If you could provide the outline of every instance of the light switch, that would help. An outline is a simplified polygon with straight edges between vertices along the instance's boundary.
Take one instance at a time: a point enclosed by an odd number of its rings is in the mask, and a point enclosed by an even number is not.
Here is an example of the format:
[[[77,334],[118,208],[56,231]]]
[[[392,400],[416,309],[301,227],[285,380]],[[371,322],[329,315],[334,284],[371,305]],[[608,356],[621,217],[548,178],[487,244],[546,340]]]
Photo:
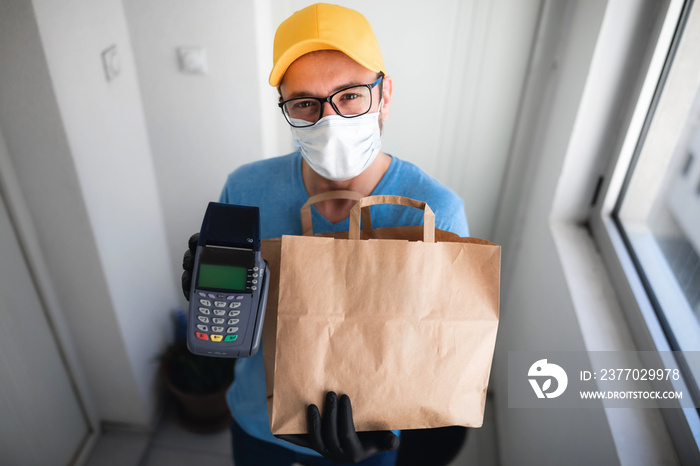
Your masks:
[[[104,50],[101,55],[105,74],[107,81],[111,81],[119,75],[121,71],[121,65],[119,56],[117,52],[116,45],[112,45],[112,46]]]
[[[189,74],[198,74],[203,75],[208,73],[208,66],[206,53],[206,49],[202,47],[179,47],[177,50],[180,69],[181,72]]]

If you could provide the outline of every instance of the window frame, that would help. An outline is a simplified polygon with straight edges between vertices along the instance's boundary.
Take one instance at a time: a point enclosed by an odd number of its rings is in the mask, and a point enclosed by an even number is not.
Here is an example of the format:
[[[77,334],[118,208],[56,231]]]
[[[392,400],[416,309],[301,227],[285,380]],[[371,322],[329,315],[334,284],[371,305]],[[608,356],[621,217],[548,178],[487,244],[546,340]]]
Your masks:
[[[630,252],[615,215],[619,200],[628,180],[628,173],[643,145],[670,70],[668,65],[675,57],[680,34],[690,14],[700,15],[700,5],[696,4],[693,10],[693,0],[671,0],[666,16],[641,88],[619,150],[613,155],[610,165],[600,178],[599,191],[594,198],[588,221],[588,225],[614,288],[635,345],[639,351],[673,351],[645,286],[644,279],[638,272],[634,257]],[[682,464],[692,464],[700,460],[698,445],[700,437],[700,417],[697,409],[660,409]],[[688,387],[682,386],[673,388],[688,391]],[[660,360],[648,362],[659,364]]]

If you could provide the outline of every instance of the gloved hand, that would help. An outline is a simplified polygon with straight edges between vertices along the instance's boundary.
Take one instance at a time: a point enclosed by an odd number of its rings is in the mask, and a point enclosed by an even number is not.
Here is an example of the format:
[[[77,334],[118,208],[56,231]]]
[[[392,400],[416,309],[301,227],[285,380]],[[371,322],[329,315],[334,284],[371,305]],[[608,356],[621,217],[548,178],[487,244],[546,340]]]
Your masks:
[[[183,292],[187,300],[190,300],[191,283],[194,265],[194,260],[199,239],[199,233],[196,233],[189,238],[188,245],[189,249],[185,252],[182,265],[183,269],[182,278],[182,286]]]
[[[278,435],[277,437],[301,446],[311,448],[327,458],[337,463],[356,463],[381,452],[395,450],[399,444],[399,438],[390,431],[356,432],[353,421],[351,404],[348,395],[342,395],[339,400],[333,391],[327,393],[322,418],[316,405],[312,404],[308,406],[307,412],[308,434],[298,435]]]

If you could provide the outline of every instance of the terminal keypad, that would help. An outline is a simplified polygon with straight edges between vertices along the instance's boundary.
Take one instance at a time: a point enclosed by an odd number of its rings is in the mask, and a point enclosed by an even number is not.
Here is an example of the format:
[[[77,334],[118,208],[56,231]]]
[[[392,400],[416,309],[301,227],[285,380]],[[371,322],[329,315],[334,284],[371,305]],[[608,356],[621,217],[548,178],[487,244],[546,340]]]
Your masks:
[[[198,322],[196,335],[198,339],[216,342],[229,343],[235,342],[246,327],[250,316],[252,296],[248,293],[212,293],[199,291],[197,297],[199,306],[197,318]]]

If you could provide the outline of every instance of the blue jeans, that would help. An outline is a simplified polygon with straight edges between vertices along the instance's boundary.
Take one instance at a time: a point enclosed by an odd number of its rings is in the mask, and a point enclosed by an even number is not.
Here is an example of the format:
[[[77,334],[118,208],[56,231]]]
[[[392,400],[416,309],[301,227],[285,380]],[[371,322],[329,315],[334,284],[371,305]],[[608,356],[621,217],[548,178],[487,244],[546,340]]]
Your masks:
[[[299,453],[256,438],[247,434],[234,420],[231,426],[234,466],[290,466],[296,463],[306,466],[332,466],[337,464],[323,457]],[[379,454],[369,458],[357,464],[363,466],[395,466],[397,451],[392,451]]]

